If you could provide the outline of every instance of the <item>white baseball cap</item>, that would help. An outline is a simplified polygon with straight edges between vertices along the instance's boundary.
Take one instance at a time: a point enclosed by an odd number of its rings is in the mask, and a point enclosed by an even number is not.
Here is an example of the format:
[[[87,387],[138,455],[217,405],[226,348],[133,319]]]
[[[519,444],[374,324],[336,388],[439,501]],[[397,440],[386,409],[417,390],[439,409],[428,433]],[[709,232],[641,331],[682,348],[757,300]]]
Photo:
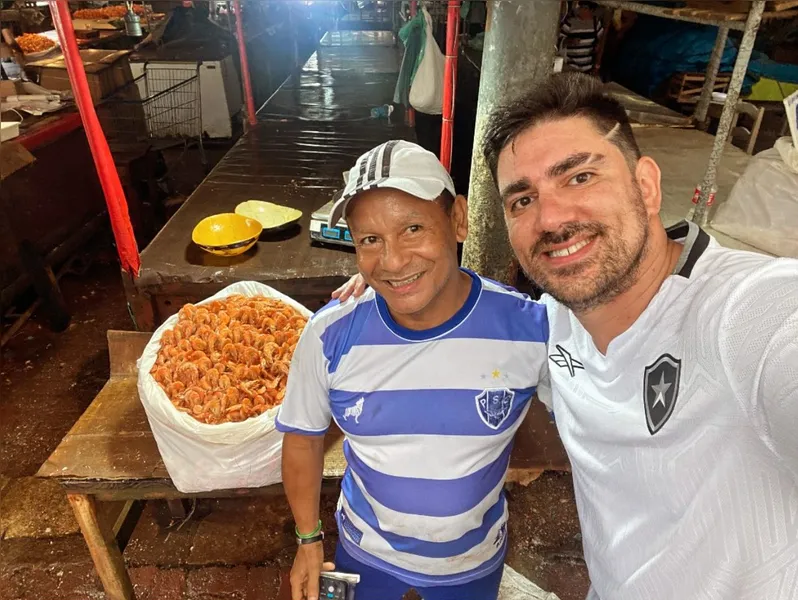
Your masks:
[[[431,201],[437,199],[445,189],[455,197],[456,193],[452,179],[437,157],[417,144],[402,140],[391,140],[376,147],[359,157],[353,167],[344,175],[345,187],[341,196],[333,205],[328,221],[328,226],[333,227],[340,219],[345,217],[346,206],[358,193],[375,188],[392,188],[400,190],[418,198]]]

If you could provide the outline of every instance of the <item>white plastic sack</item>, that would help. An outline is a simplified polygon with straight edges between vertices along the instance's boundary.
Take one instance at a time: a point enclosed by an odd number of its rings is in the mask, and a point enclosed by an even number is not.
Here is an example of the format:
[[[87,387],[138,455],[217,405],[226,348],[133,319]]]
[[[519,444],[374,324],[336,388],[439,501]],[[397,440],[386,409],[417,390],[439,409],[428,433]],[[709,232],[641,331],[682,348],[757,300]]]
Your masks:
[[[558,598],[554,593],[546,592],[505,564],[498,596],[498,600],[558,600]]]
[[[422,113],[435,115],[442,114],[443,100],[443,89],[445,65],[445,58],[433,36],[432,19],[426,8],[422,8],[425,21],[425,43],[423,56],[412,83],[409,95],[409,101],[412,107]]]
[[[778,149],[772,148],[758,154],[752,159],[732,190],[728,200],[719,206],[711,224],[713,228],[745,243],[777,256],[798,258],[798,174],[784,163]]]
[[[778,152],[785,164],[794,172],[798,175],[798,149],[793,144],[792,137],[783,137],[776,140],[774,147]]]
[[[187,414],[177,410],[150,373],[157,357],[163,332],[174,327],[179,315],[173,315],[156,330],[138,362],[138,391],[165,466],[176,488],[185,494],[215,490],[266,486],[282,481],[280,470],[282,435],[275,427],[276,407],[260,415],[238,423],[208,424],[199,422]],[[259,282],[240,282],[231,285],[196,305],[201,305],[235,294],[278,298],[308,317],[312,315],[311,311],[292,299]]]

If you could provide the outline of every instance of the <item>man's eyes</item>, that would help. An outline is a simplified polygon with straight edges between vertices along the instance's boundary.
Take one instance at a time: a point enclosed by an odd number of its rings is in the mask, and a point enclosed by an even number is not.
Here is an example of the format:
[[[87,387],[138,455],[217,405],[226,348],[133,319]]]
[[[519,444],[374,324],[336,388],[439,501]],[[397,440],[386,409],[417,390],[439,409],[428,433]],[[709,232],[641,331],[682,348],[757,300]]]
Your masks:
[[[525,196],[516,199],[511,202],[510,206],[510,210],[514,211],[525,208],[531,204],[533,200],[529,196]]]
[[[575,175],[568,181],[568,185],[583,185],[589,181],[593,178],[594,174],[590,172],[582,172]]]

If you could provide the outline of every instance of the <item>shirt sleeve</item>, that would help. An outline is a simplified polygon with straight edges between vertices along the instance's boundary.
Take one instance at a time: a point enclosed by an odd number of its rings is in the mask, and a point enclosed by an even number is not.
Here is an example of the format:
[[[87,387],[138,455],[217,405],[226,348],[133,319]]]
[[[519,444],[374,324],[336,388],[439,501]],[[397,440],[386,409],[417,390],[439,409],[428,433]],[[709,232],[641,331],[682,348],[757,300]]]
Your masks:
[[[798,261],[789,259],[776,259],[748,276],[731,293],[722,310],[719,335],[720,355],[732,388],[761,439],[784,462],[786,467],[798,476],[798,444],[795,437],[798,426]]]
[[[276,428],[281,432],[309,435],[322,435],[326,433],[331,419],[331,411],[329,397],[329,376],[327,370],[327,361],[324,355],[322,342],[311,321],[304,330],[297,344],[291,363],[286,394],[276,420]]]
[[[538,398],[546,407],[549,413],[553,415],[553,407],[550,376],[548,368],[548,360],[547,358],[541,369],[540,377],[537,388],[537,394]]]

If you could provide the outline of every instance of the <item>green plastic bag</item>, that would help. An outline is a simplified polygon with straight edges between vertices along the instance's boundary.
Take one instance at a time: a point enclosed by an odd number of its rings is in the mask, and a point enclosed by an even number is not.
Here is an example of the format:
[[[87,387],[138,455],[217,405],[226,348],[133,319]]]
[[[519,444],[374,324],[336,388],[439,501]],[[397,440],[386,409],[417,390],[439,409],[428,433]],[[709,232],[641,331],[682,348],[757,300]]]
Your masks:
[[[423,57],[424,51],[426,30],[425,32],[425,20],[422,11],[418,11],[416,15],[401,28],[399,32],[399,37],[407,49],[407,42],[411,35],[419,35],[420,40],[419,49],[410,78],[411,85],[414,77]]]
[[[425,20],[421,10],[417,15],[402,27],[398,35],[404,46],[405,50],[394,94],[393,102],[409,108],[409,93],[414,78],[423,57],[425,42]]]

